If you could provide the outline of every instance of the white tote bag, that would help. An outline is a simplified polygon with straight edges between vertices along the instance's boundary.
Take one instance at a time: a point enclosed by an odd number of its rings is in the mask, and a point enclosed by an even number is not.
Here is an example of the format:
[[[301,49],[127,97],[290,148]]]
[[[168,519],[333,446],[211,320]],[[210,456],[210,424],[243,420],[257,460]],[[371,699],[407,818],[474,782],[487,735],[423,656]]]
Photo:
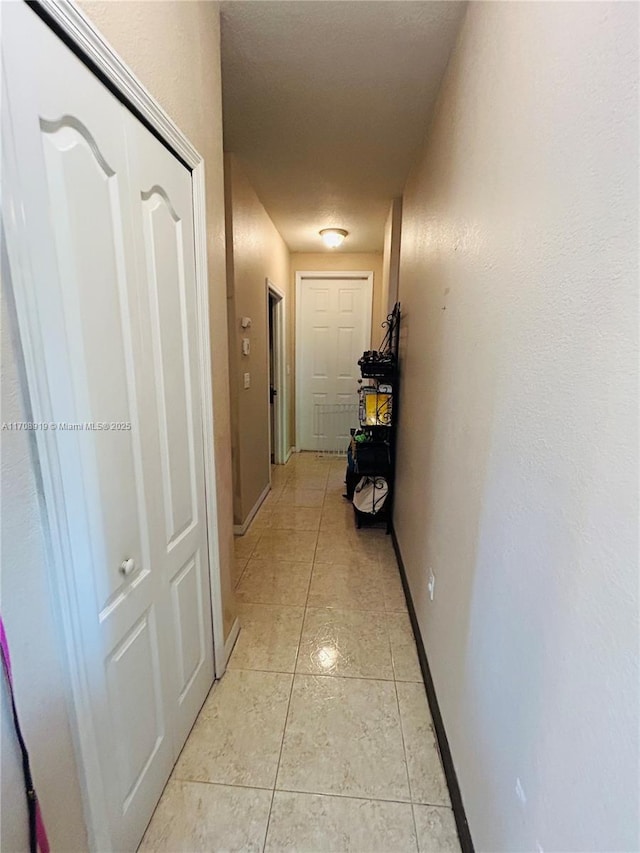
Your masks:
[[[353,503],[356,509],[361,512],[374,515],[382,509],[386,500],[388,492],[388,483],[384,477],[362,477],[355,489]]]

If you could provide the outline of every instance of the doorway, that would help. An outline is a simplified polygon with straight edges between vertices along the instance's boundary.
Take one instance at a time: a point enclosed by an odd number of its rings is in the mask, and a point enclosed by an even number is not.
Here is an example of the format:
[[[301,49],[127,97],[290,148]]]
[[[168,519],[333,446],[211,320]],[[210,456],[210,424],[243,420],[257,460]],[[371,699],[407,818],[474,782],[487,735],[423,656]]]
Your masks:
[[[358,360],[364,351],[370,349],[373,287],[373,271],[305,272],[296,272],[296,432],[298,449],[314,451],[347,449],[350,425],[354,425],[359,377]]]
[[[284,293],[272,282],[267,278],[266,282],[267,298],[267,321],[268,329],[267,342],[268,350],[267,354],[269,374],[268,389],[270,446],[270,464],[285,464],[289,454],[287,420],[287,380],[285,310],[286,306]]]

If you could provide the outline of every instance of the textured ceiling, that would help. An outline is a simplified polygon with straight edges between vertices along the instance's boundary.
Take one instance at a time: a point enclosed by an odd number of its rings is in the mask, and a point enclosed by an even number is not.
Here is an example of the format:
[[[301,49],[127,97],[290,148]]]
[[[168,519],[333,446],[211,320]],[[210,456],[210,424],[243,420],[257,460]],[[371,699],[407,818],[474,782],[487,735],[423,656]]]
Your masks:
[[[437,93],[466,5],[452,1],[374,0],[234,0],[222,4],[222,54],[225,150],[237,154],[259,196],[292,251],[317,251],[323,248],[317,231],[330,226],[345,228],[350,233],[340,252],[382,250],[384,224],[391,200],[401,194],[408,172],[420,149]]]

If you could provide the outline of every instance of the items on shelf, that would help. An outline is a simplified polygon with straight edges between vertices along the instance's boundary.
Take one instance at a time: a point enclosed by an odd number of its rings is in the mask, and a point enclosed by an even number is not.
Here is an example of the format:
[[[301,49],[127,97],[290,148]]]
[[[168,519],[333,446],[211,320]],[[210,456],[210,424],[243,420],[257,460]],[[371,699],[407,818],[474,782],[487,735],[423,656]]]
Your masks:
[[[359,418],[361,426],[391,426],[392,422],[392,386],[387,384],[375,386],[370,386],[362,387],[359,392],[360,396]]]
[[[397,358],[395,353],[384,351],[366,351],[357,363],[361,369],[361,374],[363,378],[380,378],[389,377],[395,374]]]
[[[399,325],[400,321],[400,306],[398,302],[382,326],[387,330],[379,350],[365,352],[358,362],[361,370],[361,387],[359,391],[359,428],[351,430],[351,441],[349,449],[346,480],[348,497],[353,503],[356,523],[359,528],[362,522],[385,520],[390,533],[395,459],[395,430],[397,414]]]
[[[362,477],[355,489],[353,500],[354,509],[359,512],[374,516],[380,512],[384,507],[388,492],[388,484],[385,478],[380,476],[374,477]]]

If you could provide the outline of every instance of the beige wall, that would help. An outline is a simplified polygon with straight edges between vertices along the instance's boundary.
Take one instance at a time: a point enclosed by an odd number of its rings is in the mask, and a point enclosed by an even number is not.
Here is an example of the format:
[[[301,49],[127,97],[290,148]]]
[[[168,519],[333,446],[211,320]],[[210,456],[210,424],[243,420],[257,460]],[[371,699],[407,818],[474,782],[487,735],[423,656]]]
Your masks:
[[[289,250],[259,200],[236,157],[229,154],[226,158],[228,249],[230,256],[228,283],[229,309],[229,334],[233,423],[234,485],[234,521],[240,525],[247,519],[270,480],[268,327],[266,278],[285,294],[286,310],[290,315],[292,307],[289,283]],[[242,337],[250,338],[250,356],[241,355]],[[251,317],[252,325],[248,330],[241,330],[241,317]],[[242,377],[246,371],[251,374],[251,387],[244,390]],[[293,345],[292,337],[288,335],[290,352]]]
[[[390,314],[398,298],[401,233],[402,199],[397,197],[391,204],[385,225],[382,270],[382,290],[380,302],[382,310]]]
[[[215,2],[164,2],[160,5],[152,2],[81,0],[81,7],[203,156],[205,161],[210,293],[210,303],[217,490],[225,638],[236,616],[231,572],[233,553],[232,515],[232,474],[228,449],[231,442],[230,432],[224,227],[224,191],[222,137],[219,4]]]
[[[404,195],[400,281],[403,310],[401,407],[395,525],[448,736],[476,849],[570,851],[638,850],[638,731],[638,5],[619,3],[472,3],[447,75],[427,144]],[[435,601],[428,600],[428,569],[435,571]],[[514,792],[518,777],[527,799],[522,805]]]

